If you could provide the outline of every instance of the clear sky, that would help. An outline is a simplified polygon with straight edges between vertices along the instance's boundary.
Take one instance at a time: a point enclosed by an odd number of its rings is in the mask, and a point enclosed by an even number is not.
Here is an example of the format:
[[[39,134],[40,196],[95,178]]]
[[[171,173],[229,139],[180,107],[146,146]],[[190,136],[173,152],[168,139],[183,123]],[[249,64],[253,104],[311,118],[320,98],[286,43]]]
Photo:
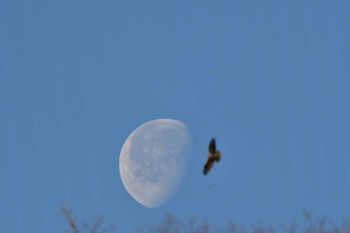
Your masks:
[[[104,214],[106,223],[115,224],[121,232],[127,232],[147,223],[158,223],[167,212],[185,220],[190,216],[205,217],[215,224],[222,225],[228,220],[243,224],[262,222],[277,224],[302,217],[302,208],[308,208],[319,214],[326,214],[335,219],[350,218],[350,49],[350,0],[279,1],[275,0],[172,1],[64,0],[0,0],[0,224],[2,232],[63,232],[67,227],[59,206],[65,204],[72,208],[78,219],[90,222],[100,213]],[[175,197],[158,209],[145,208],[132,199],[124,188],[119,175],[119,153],[127,136],[141,124],[157,118],[173,118],[184,122],[192,134],[192,156],[185,182]],[[215,137],[223,158],[206,177],[202,175],[202,168],[207,156],[207,147],[211,137]]]

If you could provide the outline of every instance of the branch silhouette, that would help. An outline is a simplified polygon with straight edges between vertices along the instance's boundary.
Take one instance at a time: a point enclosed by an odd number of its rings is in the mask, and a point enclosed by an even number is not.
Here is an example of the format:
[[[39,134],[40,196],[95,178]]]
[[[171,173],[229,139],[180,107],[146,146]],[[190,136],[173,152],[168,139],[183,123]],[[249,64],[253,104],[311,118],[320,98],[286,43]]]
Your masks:
[[[298,225],[294,222],[287,224],[283,224],[278,228],[271,225],[265,225],[261,223],[252,225],[247,227],[237,225],[232,222],[228,222],[225,227],[217,227],[210,223],[205,219],[199,221],[195,218],[191,218],[186,221],[177,218],[170,214],[167,214],[159,224],[147,224],[137,228],[136,232],[141,233],[280,233],[339,233],[350,233],[350,225],[348,221],[343,221],[342,224],[337,224],[330,218],[326,216],[322,216],[321,218],[315,218],[313,214],[310,210],[304,210],[303,212],[305,223],[301,225]],[[70,209],[66,207],[62,207],[62,211],[67,220],[68,225],[71,233],[101,233],[114,232],[114,227],[110,227],[109,230],[102,230],[103,218],[100,214],[90,228],[87,224],[78,224]]]
[[[61,209],[63,213],[66,218],[69,228],[71,233],[113,233],[116,227],[110,226],[107,231],[107,229],[102,229],[103,217],[102,215],[99,215],[94,222],[90,228],[86,223],[80,224],[78,223],[74,217],[74,216],[70,208],[63,206],[62,205]]]

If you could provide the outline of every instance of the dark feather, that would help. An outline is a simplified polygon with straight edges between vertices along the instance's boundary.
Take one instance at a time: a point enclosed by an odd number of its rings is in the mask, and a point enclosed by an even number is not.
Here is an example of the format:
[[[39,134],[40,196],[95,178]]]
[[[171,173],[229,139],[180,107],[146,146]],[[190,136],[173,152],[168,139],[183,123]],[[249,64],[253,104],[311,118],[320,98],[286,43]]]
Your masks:
[[[208,158],[208,159],[205,165],[204,164],[203,172],[205,176],[208,172],[209,172],[212,167],[214,163],[214,159],[212,158]]]
[[[215,138],[211,139],[209,146],[209,153],[212,154],[210,153],[215,153],[216,151],[216,147]]]

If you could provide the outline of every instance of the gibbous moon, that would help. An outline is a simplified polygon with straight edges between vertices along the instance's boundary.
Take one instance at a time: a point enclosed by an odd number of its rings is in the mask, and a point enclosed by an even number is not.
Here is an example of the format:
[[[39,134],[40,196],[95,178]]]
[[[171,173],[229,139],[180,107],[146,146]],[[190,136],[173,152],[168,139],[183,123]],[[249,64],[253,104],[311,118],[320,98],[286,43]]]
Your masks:
[[[189,153],[190,138],[189,131],[184,123],[180,121],[171,119],[157,119],[143,124],[133,131],[126,140],[121,150],[119,164],[121,179],[127,191],[136,201],[145,206],[151,208],[159,206],[171,198],[181,184],[185,174],[185,169]]]

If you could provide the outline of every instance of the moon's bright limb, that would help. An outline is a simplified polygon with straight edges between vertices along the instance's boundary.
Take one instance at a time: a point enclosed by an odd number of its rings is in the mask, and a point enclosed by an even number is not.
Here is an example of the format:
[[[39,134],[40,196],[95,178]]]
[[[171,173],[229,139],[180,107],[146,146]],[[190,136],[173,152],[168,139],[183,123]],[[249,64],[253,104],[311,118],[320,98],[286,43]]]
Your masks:
[[[176,191],[184,178],[186,162],[189,155],[188,151],[190,142],[189,132],[185,124],[180,121],[171,119],[157,119],[143,124],[133,131],[126,140],[122,148],[120,155],[119,168],[122,181],[126,189],[131,196],[142,205],[151,208],[156,207],[167,201]]]

